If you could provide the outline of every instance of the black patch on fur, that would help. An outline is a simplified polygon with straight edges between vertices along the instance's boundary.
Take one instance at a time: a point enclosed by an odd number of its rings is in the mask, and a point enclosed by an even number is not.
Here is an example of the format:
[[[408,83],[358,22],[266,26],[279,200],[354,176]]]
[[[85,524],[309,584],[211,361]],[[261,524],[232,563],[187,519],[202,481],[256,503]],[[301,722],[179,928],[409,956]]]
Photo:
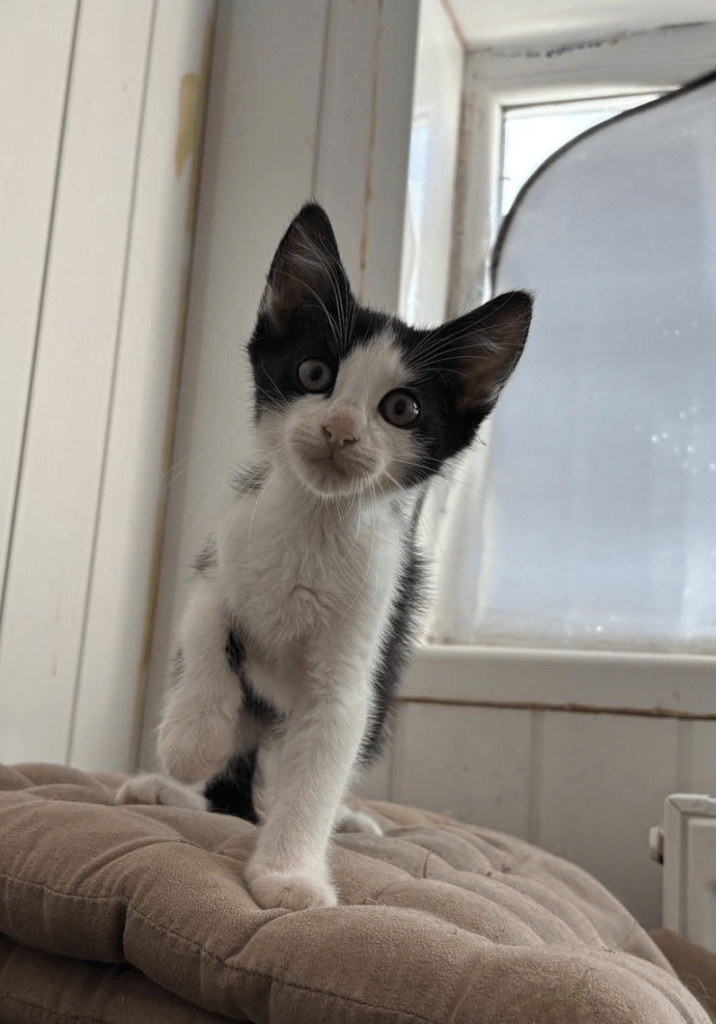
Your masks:
[[[217,553],[215,541],[212,537],[206,543],[203,549],[195,559],[193,566],[194,570],[200,575],[204,577],[210,577],[217,567]]]
[[[180,647],[176,653],[172,664],[171,673],[171,684],[174,685],[178,683],[184,674],[185,666],[185,660],[183,651]]]
[[[243,695],[242,712],[268,725],[277,724],[282,721],[282,716],[272,704],[264,698],[254,689],[246,678],[242,670],[242,663],[245,657],[245,647],[239,632],[235,629],[230,629],[225,650],[230,670],[239,677]]]
[[[380,755],[390,735],[395,713],[395,695],[399,687],[412,650],[418,623],[425,606],[425,564],[416,547],[415,536],[423,497],[421,496],[412,519],[408,537],[406,555],[398,582],[393,607],[390,614],[388,628],[381,646],[379,660],[372,681],[374,701],[367,729],[362,741],[358,756],[360,764],[367,765]]]
[[[260,822],[253,803],[253,785],[256,768],[257,753],[255,750],[246,754],[233,756],[221,773],[211,779],[205,788],[204,795],[209,802],[211,811],[237,816],[255,824]]]
[[[233,815],[254,823],[260,822],[253,801],[253,790],[256,777],[257,749],[231,757],[225,768],[207,783],[204,792],[212,811]],[[237,675],[243,694],[241,714],[251,717],[269,726],[278,725],[282,720],[281,714],[252,687],[242,671],[242,665],[245,655],[245,646],[238,630],[231,629],[228,635],[225,650],[230,670]]]
[[[269,472],[269,468],[268,464],[262,464],[243,469],[236,474],[232,481],[232,486],[237,493],[243,495],[260,491]]]

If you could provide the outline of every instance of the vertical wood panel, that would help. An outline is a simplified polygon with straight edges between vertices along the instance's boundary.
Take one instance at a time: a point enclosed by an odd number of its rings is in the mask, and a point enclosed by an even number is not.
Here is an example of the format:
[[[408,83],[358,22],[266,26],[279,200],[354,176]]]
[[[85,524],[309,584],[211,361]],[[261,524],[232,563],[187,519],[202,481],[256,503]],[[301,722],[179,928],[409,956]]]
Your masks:
[[[70,71],[76,0],[3,0],[0,36],[0,123],[2,127],[2,147],[0,151],[0,223],[3,229],[0,250],[0,333],[2,357],[0,377],[0,613],[12,517],[19,476],[25,419],[29,394],[56,175],[68,75]]]
[[[330,0],[330,5],[314,185],[316,196],[329,212],[338,236],[343,260],[355,294],[361,293],[361,247],[364,228],[365,199],[371,172],[372,150],[372,128],[375,118],[374,104],[377,100],[379,48],[382,23],[378,0]]]
[[[411,0],[391,0],[381,4],[382,27],[379,42],[377,70],[377,89],[370,173],[365,200],[365,231],[362,258],[362,287],[367,301],[393,312],[399,308],[401,261],[404,227],[415,63],[417,54],[419,13],[421,5]]]
[[[453,227],[453,204],[461,105],[464,55],[450,18],[441,0],[422,0],[420,7],[417,56],[414,79],[410,165],[410,176],[416,180],[407,201],[401,266],[400,303],[401,314],[414,323],[435,324],[445,319],[446,312]]]
[[[504,831],[526,838],[528,833],[531,756],[531,712],[433,705],[408,704],[401,707],[394,757],[393,798],[399,801],[453,814],[457,818]]]
[[[410,0],[392,0],[391,5],[374,0],[331,0],[315,183],[315,194],[330,212],[339,236],[342,255],[355,293],[366,301],[396,311],[399,298],[399,285],[412,104],[412,92],[419,6]]]
[[[684,791],[709,794],[716,797],[716,722],[705,721],[688,723],[691,733],[690,752],[690,776],[688,780],[688,791],[684,786]]]
[[[661,868],[648,858],[648,828],[661,820],[664,797],[676,789],[678,776],[678,722],[625,716],[555,713],[545,712],[539,803],[539,830],[534,842],[588,869],[619,898],[645,927],[660,924]]]
[[[111,4],[88,0],[81,7],[70,91],[53,232],[23,470],[7,590],[0,653],[0,758],[7,760],[34,758],[62,761],[66,758],[78,666],[109,401],[113,378],[119,306],[122,289],[129,212],[152,7],[150,0]]]
[[[169,432],[190,270],[195,173],[200,154],[202,98],[208,77],[215,4],[210,0],[160,0],[156,8],[130,230],[126,285],[122,304],[117,361],[82,660],[70,754],[70,763],[86,769],[125,770],[131,767],[137,705],[142,680],[145,638],[158,518],[163,507],[166,440]]]

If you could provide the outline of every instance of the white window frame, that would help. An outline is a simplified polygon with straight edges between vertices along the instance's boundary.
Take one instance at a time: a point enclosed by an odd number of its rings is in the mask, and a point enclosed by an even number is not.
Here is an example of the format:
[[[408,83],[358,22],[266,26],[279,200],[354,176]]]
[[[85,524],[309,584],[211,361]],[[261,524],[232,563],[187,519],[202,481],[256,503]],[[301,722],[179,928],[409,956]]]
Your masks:
[[[491,254],[499,229],[499,183],[503,108],[522,105],[669,91],[712,70],[716,22],[708,25],[676,25],[647,32],[624,33],[588,43],[544,42],[474,50],[465,55],[462,103],[463,111],[455,190],[452,278],[446,313],[452,318],[490,298]],[[714,700],[716,656],[541,649],[425,643],[417,653],[400,697],[406,703],[433,703],[511,709],[600,712],[701,720],[716,719]],[[489,446],[489,424],[480,433]]]

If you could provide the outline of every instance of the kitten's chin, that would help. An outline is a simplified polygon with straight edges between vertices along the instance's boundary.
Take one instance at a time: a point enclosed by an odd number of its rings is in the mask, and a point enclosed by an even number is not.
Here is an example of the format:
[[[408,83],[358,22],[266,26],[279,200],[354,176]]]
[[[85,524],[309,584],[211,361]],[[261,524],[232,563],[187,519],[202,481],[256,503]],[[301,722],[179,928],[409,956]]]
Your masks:
[[[303,486],[315,495],[329,499],[359,494],[370,488],[372,477],[364,472],[350,471],[333,463],[329,458],[312,462],[301,458],[293,459],[293,469]]]
[[[302,450],[302,446],[294,446],[290,460],[293,471],[303,486],[314,495],[327,499],[358,495],[367,491],[376,483],[378,475],[374,467],[345,459],[336,459],[324,454],[315,454]]]

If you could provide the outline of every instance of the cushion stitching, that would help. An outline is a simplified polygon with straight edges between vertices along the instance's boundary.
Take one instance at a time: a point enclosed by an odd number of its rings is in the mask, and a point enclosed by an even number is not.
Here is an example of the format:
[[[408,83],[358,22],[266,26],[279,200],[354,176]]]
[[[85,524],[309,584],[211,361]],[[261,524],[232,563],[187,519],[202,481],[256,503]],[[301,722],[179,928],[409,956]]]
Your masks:
[[[33,880],[15,876],[5,872],[0,872],[0,877],[12,882],[37,888],[49,893],[55,895],[70,899],[81,900],[110,901],[122,901],[127,898],[113,894],[101,895],[72,893],[53,888],[44,883]]]
[[[19,1004],[37,1010],[42,1010],[44,1014],[48,1012],[53,1015],[54,1019],[61,1022],[70,1021],[80,1024],[87,1022],[90,1024],[106,1024],[106,1018],[101,1018],[84,1014],[80,1015],[73,1012],[71,1015],[65,1014],[60,1015],[57,1011],[42,1004],[33,1002],[13,994],[9,992],[5,992],[3,996]]]
[[[185,942],[216,963],[232,971],[243,975],[265,979],[295,989],[346,1001],[375,1010],[397,1013],[431,1024],[435,1022],[435,1017],[426,1017],[411,1010],[406,1010],[367,1002],[349,994],[343,994],[324,988],[312,987],[278,977],[270,973],[253,970],[244,966],[234,965],[212,952],[195,940],[158,922],[147,914],[135,907],[130,906],[129,910],[150,923],[155,928]]]

